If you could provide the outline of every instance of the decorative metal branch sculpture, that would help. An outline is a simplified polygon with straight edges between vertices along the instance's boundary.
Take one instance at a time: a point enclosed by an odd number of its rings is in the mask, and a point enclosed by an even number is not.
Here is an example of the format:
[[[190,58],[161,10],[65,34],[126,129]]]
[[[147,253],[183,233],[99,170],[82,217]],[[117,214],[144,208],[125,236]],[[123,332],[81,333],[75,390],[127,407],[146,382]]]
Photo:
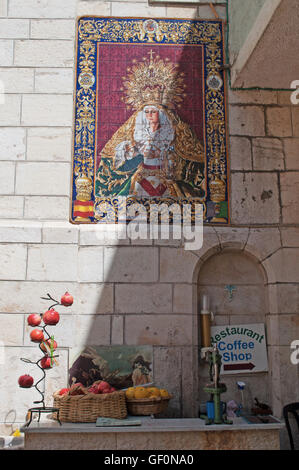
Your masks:
[[[42,406],[33,407],[28,410],[29,418],[25,425],[25,426],[29,426],[32,420],[33,413],[38,413],[38,423],[42,413],[57,413],[57,419],[60,424],[59,415],[59,409],[45,406],[45,392],[38,387],[38,385],[45,382],[46,374],[46,369],[49,369],[58,364],[56,360],[58,355],[54,353],[57,348],[57,344],[53,335],[51,337],[46,328],[48,326],[55,326],[59,321],[60,317],[58,312],[53,308],[59,305],[67,307],[73,304],[73,298],[67,291],[61,298],[60,302],[55,299],[49,294],[45,297],[40,297],[44,300],[54,302],[45,313],[41,315],[37,314],[32,314],[27,317],[28,325],[32,327],[39,327],[32,330],[30,334],[31,341],[39,344],[39,348],[42,353],[42,357],[35,361],[25,358],[21,358],[22,361],[28,364],[36,365],[42,372],[42,378],[35,383],[33,377],[27,374],[20,376],[18,381],[20,388],[30,388],[33,386],[38,391],[42,399],[34,401],[34,404],[42,404]],[[40,325],[42,321],[45,325]]]

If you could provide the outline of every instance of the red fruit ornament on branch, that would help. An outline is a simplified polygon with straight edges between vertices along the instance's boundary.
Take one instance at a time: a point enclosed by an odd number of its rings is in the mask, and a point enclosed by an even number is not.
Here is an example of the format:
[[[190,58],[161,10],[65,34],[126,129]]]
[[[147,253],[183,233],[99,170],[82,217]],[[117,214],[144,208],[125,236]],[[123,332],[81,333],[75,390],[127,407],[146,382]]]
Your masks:
[[[27,319],[28,325],[34,327],[34,326],[38,326],[41,323],[42,319],[40,315],[38,314],[30,314]]]
[[[18,380],[19,386],[22,388],[29,388],[33,385],[34,381],[33,377],[27,374],[23,374],[25,375],[20,376]]]
[[[41,360],[40,362],[40,366],[44,369],[48,369],[52,368],[54,364],[53,363],[53,359],[51,359],[51,357],[44,356]]]
[[[51,350],[52,347],[54,351],[55,350],[56,350],[58,346],[56,341],[51,339],[47,339],[47,340],[41,343],[40,347],[42,350],[42,351],[46,353]]]
[[[59,313],[52,308],[44,313],[43,316],[43,320],[46,325],[56,325],[59,321],[60,318]]]
[[[39,343],[39,348],[43,354],[43,356],[35,362],[25,358],[21,358],[22,361],[26,363],[36,365],[43,374],[43,377],[34,384],[35,389],[41,394],[41,400],[37,401],[34,401],[34,404],[42,404],[42,406],[29,409],[29,413],[30,419],[25,426],[29,426],[31,422],[34,412],[39,413],[38,420],[39,421],[41,413],[56,413],[57,419],[60,424],[59,417],[59,409],[45,406],[45,392],[40,390],[38,386],[39,383],[44,381],[46,376],[45,370],[50,369],[58,364],[55,358],[59,356],[53,354],[57,347],[57,343],[54,339],[54,335],[50,336],[46,329],[48,325],[54,326],[59,322],[60,318],[59,313],[53,308],[57,305],[70,306],[73,302],[73,297],[66,292],[61,298],[61,304],[47,293],[47,297],[42,297],[43,300],[50,300],[54,302],[42,316],[35,314],[30,314],[27,318],[27,324],[32,327],[40,326],[31,331],[30,336],[31,341],[34,342]],[[18,378],[18,383],[21,388],[31,388],[35,380],[30,375],[25,374]],[[80,390],[76,390],[77,394]],[[43,320],[44,325],[41,324]]]
[[[61,305],[65,306],[68,307],[66,306],[71,306],[73,303],[73,296],[67,292],[65,292],[65,293],[61,298]]]
[[[43,341],[44,339],[44,335],[42,330],[38,329],[35,329],[31,331],[30,336],[32,342],[36,342],[39,343]]]

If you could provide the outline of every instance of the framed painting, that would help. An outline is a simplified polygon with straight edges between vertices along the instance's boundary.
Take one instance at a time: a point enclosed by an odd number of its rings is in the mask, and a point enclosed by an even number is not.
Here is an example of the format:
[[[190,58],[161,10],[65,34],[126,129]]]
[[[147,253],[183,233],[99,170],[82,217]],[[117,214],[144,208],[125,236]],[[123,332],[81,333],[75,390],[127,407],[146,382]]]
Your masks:
[[[69,379],[69,385],[76,383],[81,383],[87,387],[92,386],[95,381],[104,380],[117,389],[122,389],[134,386],[139,386],[153,382],[153,350],[152,346],[129,346],[125,345],[101,346],[88,345],[82,350],[73,350],[70,358]]]
[[[126,206],[141,205],[149,214],[152,208],[166,207],[202,204],[205,223],[227,224],[229,220],[228,199],[227,142],[224,64],[224,26],[221,20],[156,19],[101,17],[83,17],[78,19],[77,30],[77,65],[74,120],[73,167],[71,222],[79,223],[119,222],[118,213],[123,202]]]

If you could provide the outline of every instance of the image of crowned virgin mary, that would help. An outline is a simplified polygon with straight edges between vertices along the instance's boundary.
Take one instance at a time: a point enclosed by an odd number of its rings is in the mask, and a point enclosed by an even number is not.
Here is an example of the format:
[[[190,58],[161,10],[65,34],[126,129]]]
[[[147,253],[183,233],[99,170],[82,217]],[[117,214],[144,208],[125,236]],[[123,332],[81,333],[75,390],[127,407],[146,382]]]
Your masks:
[[[178,72],[177,66],[166,59],[162,60],[151,51],[150,58],[134,64],[129,70],[128,76],[124,78],[123,101],[134,110],[130,118],[118,129],[100,152],[100,161],[96,179],[96,196],[101,197],[117,196],[158,197],[166,197],[185,198],[196,197],[204,199],[205,195],[205,164],[204,147],[189,125],[181,120],[176,110],[184,98],[183,74]]]

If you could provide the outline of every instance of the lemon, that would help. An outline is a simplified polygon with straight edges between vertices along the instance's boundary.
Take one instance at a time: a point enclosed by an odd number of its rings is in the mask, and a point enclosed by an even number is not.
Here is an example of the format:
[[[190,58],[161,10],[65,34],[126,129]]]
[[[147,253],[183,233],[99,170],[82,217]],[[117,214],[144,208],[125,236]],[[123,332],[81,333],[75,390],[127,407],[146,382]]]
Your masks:
[[[160,390],[156,387],[152,387],[148,388],[149,397],[151,398],[154,397],[160,397]]]
[[[127,389],[125,393],[126,397],[130,399],[130,398],[134,398],[134,394],[135,394],[134,388],[131,388]]]
[[[163,398],[169,398],[169,396],[170,396],[168,391],[165,389],[160,389],[160,396]]]
[[[142,387],[139,387],[135,389],[135,397],[136,399],[143,398],[147,398],[149,395],[148,390],[146,388]]]

